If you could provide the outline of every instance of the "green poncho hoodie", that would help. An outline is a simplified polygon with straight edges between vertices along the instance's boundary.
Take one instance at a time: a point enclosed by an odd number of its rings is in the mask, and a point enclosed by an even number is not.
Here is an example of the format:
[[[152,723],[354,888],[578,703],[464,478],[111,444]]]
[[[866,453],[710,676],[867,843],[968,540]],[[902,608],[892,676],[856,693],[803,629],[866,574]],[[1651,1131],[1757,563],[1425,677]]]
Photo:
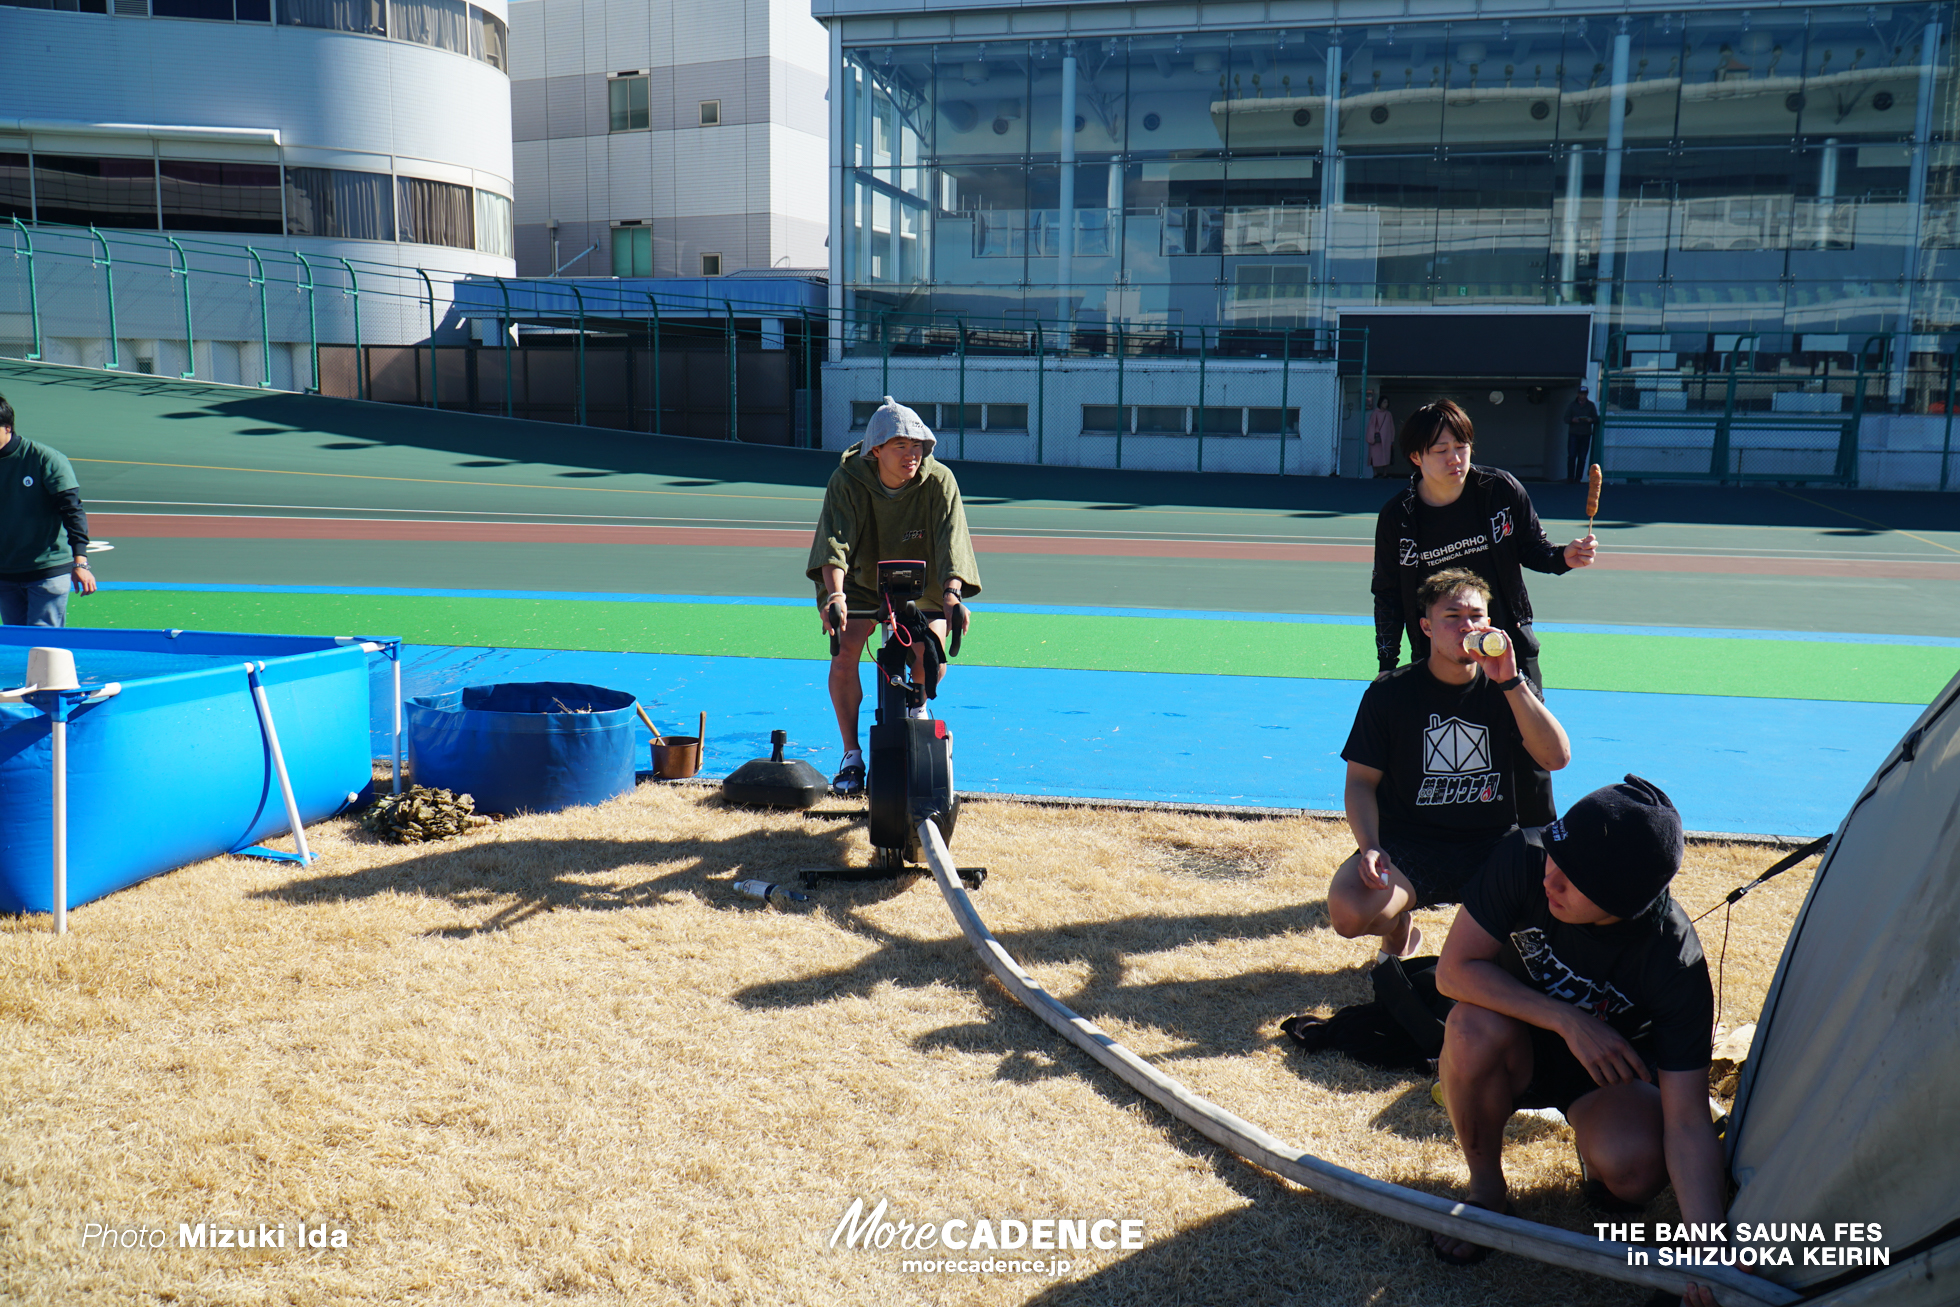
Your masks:
[[[820,569],[831,564],[844,568],[847,605],[853,614],[871,614],[877,607],[877,565],[880,560],[925,559],[929,585],[920,607],[937,611],[946,581],[958,577],[965,597],[979,594],[981,583],[957,482],[951,471],[928,452],[914,478],[894,493],[882,486],[875,463],[863,456],[862,443],[847,448],[829,481],[810,552],[807,574],[816,585],[819,606],[824,600]]]

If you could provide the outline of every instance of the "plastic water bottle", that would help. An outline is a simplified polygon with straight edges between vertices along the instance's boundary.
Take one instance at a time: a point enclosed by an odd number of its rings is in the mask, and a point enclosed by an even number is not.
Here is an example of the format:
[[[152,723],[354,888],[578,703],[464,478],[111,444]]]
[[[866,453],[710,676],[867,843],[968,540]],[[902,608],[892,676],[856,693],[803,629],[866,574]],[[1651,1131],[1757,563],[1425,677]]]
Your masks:
[[[734,888],[741,893],[770,902],[808,903],[810,896],[784,886],[759,879],[746,879],[735,882]]]

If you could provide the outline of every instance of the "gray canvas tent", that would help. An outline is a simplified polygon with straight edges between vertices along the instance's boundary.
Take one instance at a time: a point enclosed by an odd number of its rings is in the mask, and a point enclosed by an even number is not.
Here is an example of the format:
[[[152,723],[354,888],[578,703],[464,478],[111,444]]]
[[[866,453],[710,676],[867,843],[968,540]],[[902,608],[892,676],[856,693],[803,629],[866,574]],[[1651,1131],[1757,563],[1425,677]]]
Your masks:
[[[1891,1267],[1852,1269],[1800,1265],[1764,1274],[1835,1304],[1867,1301],[1897,1307],[1960,1303],[1960,677],[1953,679],[1892,751],[1841,824],[1800,913],[1769,991],[1735,1106],[1730,1159],[1740,1191],[1729,1212],[1731,1222],[1816,1222],[1834,1244],[1837,1222],[1879,1222]]]

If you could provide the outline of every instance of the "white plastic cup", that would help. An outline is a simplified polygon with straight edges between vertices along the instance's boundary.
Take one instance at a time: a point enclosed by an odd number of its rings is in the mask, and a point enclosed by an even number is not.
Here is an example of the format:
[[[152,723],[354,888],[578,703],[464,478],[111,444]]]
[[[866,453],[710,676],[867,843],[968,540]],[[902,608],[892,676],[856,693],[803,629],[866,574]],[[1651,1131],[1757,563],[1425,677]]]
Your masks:
[[[33,647],[29,649],[27,683],[44,690],[71,690],[80,688],[73,653],[69,649],[57,647]]]

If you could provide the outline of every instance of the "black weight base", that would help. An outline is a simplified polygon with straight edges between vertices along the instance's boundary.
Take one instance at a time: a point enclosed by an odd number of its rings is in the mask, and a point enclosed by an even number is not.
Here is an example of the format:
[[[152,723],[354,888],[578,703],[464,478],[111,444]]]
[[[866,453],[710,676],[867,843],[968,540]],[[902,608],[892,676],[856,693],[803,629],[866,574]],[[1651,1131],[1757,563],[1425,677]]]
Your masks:
[[[930,875],[929,868],[907,864],[900,858],[894,857],[889,863],[881,858],[871,866],[864,868],[805,869],[790,874],[800,878],[803,888],[812,890],[824,882],[863,883],[894,880],[910,875]],[[980,889],[989,875],[986,867],[957,867],[956,871],[967,890]]]

